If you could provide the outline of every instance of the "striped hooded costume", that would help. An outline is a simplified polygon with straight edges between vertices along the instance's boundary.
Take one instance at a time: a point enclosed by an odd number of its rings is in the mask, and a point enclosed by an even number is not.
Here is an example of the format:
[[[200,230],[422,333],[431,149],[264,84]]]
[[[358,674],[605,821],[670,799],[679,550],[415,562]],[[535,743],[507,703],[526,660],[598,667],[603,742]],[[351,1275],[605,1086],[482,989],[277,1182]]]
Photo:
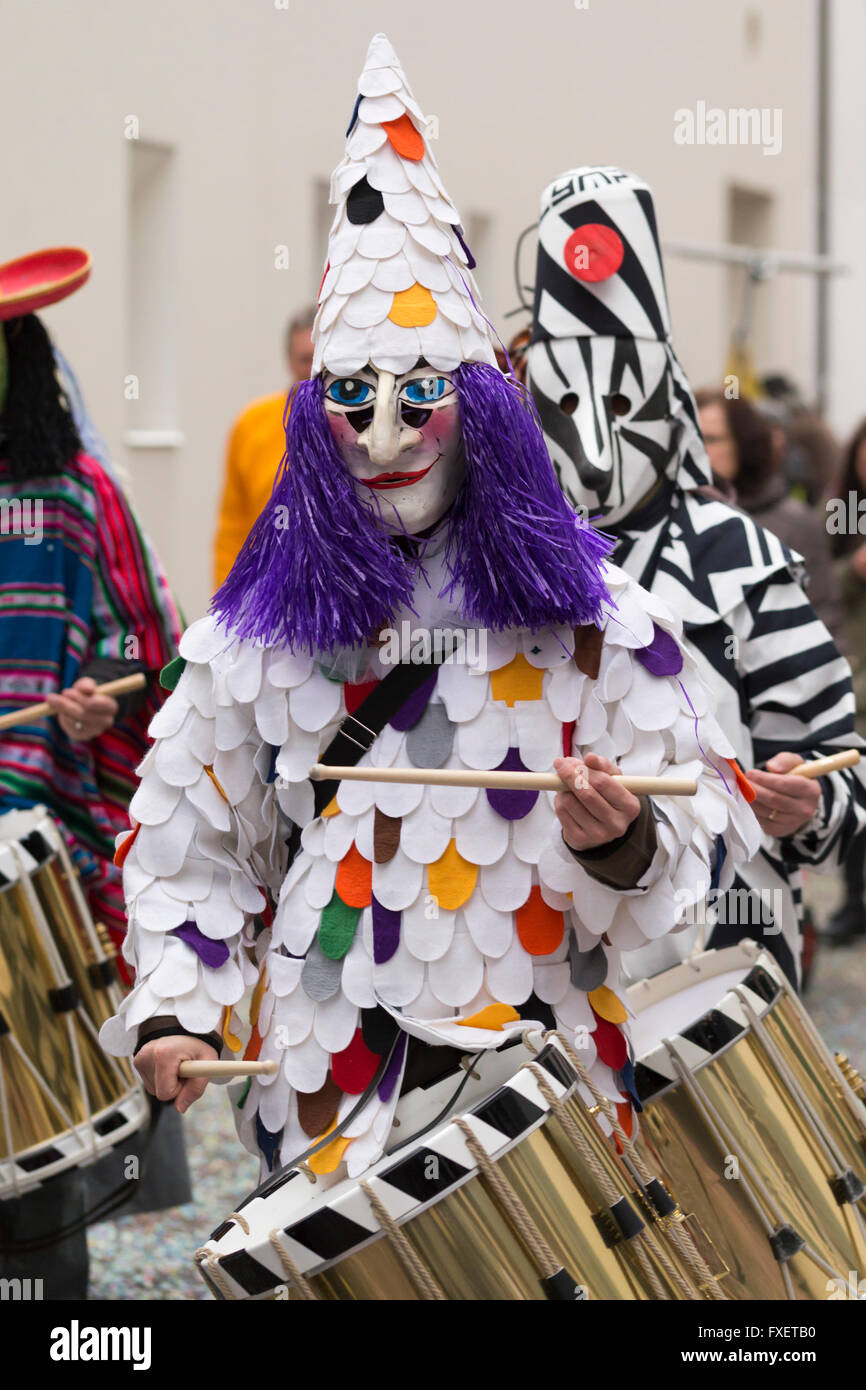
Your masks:
[[[772,534],[707,489],[711,476],[691,389],[674,352],[652,192],[639,178],[615,167],[585,166],[563,174],[542,193],[536,282],[528,377],[555,469],[567,497],[616,539],[616,563],[678,614],[717,718],[745,768],[760,766],[778,752],[791,751],[808,760],[863,743],[854,730],[854,704],[848,665],[808,603],[800,561]],[[671,963],[687,950],[702,927],[715,947],[753,936],[774,953],[794,984],[799,979],[802,865],[829,872],[842,862],[856,833],[866,822],[866,798],[861,773],[848,769],[822,778],[819,808],[810,824],[784,842],[764,835],[759,854],[740,866],[728,893],[718,895],[710,913],[695,917],[694,930],[677,935],[630,963],[640,973]]]
[[[578,519],[561,495],[528,399],[499,370],[471,271],[473,262],[425,137],[426,124],[386,38],[371,42],[332,195],[336,208],[315,330],[315,376],[298,388],[288,420],[286,457],[271,500],[208,616],[185,633],[173,693],[154,722],[130,833],[121,841],[130,924],[127,950],[139,983],[101,1035],[109,1051],[130,1052],[156,1030],[208,1036],[223,1053],[278,1061],[278,1074],[254,1076],[237,1094],[239,1136],[267,1167],[289,1163],[318,1143],[308,1166],[330,1181],[360,1174],[383,1153],[412,1054],[495,1049],[532,1020],[564,1029],[630,1126],[634,1086],[619,958],[674,926],[675,905],[698,901],[756,847],[756,826],[691,659],[679,647],[675,616],[603,559],[608,543]],[[640,829],[611,854],[577,856],[564,844],[550,793],[342,781],[322,792],[308,777],[339,729],[357,740],[400,661],[416,661],[417,634],[438,629],[463,635],[460,659],[431,662],[358,760],[366,766],[549,770],[563,750],[602,752],[627,771],[694,776],[698,795],[643,805]],[[375,506],[361,500],[336,445],[325,409],[336,387],[357,398],[365,371],[410,375],[421,363],[428,397],[454,388],[465,460],[463,483],[443,519],[420,534],[387,534]],[[421,429],[428,413],[410,398],[402,413]],[[388,652],[375,638],[389,624]],[[240,1001],[252,989],[249,1018]]]

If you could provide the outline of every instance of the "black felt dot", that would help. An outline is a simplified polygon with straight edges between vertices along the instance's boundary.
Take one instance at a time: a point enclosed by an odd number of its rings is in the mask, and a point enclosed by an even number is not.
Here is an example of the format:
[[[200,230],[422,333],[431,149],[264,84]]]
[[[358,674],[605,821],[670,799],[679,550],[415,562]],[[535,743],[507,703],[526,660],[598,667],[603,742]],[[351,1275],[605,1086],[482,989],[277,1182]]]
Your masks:
[[[366,176],[354,185],[348,196],[347,203],[347,217],[350,222],[357,225],[372,223],[384,211],[384,201],[381,193],[370,186]]]

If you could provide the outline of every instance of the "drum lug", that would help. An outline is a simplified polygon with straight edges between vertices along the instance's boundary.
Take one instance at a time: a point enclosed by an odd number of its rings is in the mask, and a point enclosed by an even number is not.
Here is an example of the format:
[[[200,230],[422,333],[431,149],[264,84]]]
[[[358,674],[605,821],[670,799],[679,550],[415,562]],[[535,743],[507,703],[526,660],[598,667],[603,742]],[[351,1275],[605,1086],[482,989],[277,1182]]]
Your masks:
[[[781,1264],[791,1259],[803,1249],[806,1243],[803,1237],[789,1224],[783,1224],[776,1228],[768,1238],[776,1260]]]
[[[858,1202],[866,1193],[866,1186],[851,1168],[829,1180],[831,1190],[837,1202],[841,1206]]]

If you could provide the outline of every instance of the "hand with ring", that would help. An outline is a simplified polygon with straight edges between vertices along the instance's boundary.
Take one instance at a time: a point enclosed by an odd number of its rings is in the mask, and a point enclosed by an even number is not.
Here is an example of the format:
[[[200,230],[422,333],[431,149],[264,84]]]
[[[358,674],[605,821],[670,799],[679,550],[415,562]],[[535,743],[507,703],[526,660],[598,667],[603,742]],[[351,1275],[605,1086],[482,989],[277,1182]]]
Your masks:
[[[67,737],[74,742],[87,742],[97,737],[113,725],[118,711],[118,702],[111,697],[97,693],[97,683],[86,676],[58,694],[48,694],[46,699]]]
[[[790,775],[792,769],[803,761],[802,755],[782,751],[767,762],[765,770],[751,769],[746,774],[758,794],[751,807],[763,831],[780,840],[796,834],[811,821],[818,807],[821,795],[819,781],[799,776]]]

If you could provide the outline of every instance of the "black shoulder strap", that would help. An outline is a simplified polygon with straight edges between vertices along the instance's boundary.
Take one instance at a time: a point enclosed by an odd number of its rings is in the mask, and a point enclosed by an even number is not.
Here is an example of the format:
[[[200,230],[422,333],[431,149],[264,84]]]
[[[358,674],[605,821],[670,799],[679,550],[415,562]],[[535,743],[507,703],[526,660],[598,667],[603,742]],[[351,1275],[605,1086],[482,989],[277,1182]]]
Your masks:
[[[320,763],[332,766],[355,766],[364,754],[370,750],[385,726],[407,701],[433,674],[440,663],[432,660],[427,662],[414,662],[396,664],[362,702],[354,714],[347,715],[331,742],[318,759]],[[318,817],[336,793],[339,785],[337,779],[314,782],[315,813]]]

